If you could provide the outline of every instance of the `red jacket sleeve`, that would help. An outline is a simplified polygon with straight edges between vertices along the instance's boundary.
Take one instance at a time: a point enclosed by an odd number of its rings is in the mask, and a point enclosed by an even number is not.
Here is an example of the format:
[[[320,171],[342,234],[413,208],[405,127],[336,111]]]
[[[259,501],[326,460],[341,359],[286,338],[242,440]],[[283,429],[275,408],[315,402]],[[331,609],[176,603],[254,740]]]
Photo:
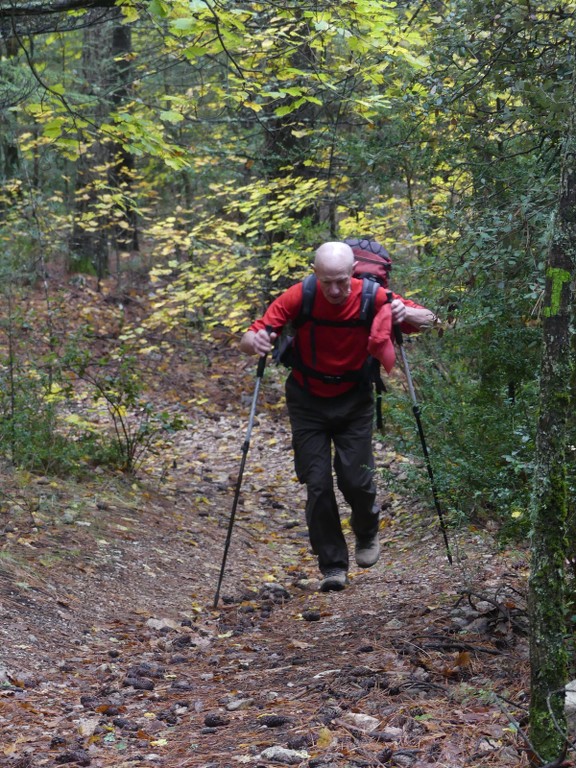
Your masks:
[[[380,308],[375,316],[371,326],[367,349],[370,355],[376,358],[384,367],[387,373],[390,373],[395,363],[395,353],[394,344],[392,338],[392,315],[390,303],[386,302]]]
[[[395,364],[395,350],[392,335],[392,315],[387,291],[378,291],[376,305],[376,313],[370,331],[368,343],[368,352],[380,362],[389,374]],[[397,294],[391,293],[391,299],[399,299],[407,306],[415,308],[422,308],[422,306]],[[412,333],[418,330],[405,321],[399,325],[403,333]]]
[[[302,302],[302,283],[296,283],[279,296],[270,304],[262,317],[252,323],[249,329],[256,332],[271,326],[278,334],[288,322],[297,318],[299,314]]]

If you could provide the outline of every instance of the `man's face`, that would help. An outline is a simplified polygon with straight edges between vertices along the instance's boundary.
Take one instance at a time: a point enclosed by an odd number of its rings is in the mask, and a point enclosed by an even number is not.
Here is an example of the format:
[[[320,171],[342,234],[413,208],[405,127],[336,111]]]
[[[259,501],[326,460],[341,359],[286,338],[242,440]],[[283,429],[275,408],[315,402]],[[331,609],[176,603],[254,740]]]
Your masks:
[[[323,264],[322,266],[317,267],[315,271],[318,282],[323,295],[329,303],[337,305],[345,303],[351,291],[351,282],[352,270],[348,270],[337,265],[333,266]]]

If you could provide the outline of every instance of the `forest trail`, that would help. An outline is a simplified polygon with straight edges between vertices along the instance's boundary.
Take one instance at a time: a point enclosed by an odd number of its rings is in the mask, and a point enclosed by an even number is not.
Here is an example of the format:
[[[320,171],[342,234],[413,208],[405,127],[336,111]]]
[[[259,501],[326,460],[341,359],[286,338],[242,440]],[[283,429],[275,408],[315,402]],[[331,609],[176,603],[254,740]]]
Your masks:
[[[83,484],[4,471],[7,500],[0,519],[0,644],[0,767],[7,768],[54,766],[205,768],[287,765],[340,768],[389,765],[404,768],[513,767],[528,765],[518,724],[524,725],[528,701],[527,645],[524,596],[527,568],[526,552],[497,550],[488,532],[470,529],[450,532],[455,564],[450,567],[432,504],[426,499],[417,504],[382,491],[382,557],[372,570],[352,569],[349,588],[340,593],[319,594],[316,564],[309,551],[302,510],[304,495],[294,476],[287,421],[283,413],[281,375],[272,371],[264,378],[219,604],[213,605],[254,382],[254,363],[227,351],[194,385],[195,399],[189,406],[190,428],[176,435],[175,454],[168,466],[158,456],[145,466],[139,481],[99,473]],[[399,472],[393,445],[376,443],[377,464]]]

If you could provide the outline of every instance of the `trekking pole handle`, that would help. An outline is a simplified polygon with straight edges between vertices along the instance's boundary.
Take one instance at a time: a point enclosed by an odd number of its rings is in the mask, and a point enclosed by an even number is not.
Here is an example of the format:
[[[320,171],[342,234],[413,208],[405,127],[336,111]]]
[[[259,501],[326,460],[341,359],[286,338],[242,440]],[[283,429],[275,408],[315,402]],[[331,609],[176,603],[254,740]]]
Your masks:
[[[266,365],[267,357],[267,353],[260,357],[257,368],[256,374],[257,378],[262,379]],[[274,331],[273,326],[267,325],[265,329],[269,336]]]
[[[266,362],[267,354],[260,356],[257,368],[256,376],[261,379],[263,376],[266,364]]]
[[[393,331],[395,340],[398,345],[402,347],[403,341],[403,336],[402,331],[399,324],[393,322]],[[387,298],[389,303],[392,303],[393,299],[393,294],[391,291],[387,291]]]

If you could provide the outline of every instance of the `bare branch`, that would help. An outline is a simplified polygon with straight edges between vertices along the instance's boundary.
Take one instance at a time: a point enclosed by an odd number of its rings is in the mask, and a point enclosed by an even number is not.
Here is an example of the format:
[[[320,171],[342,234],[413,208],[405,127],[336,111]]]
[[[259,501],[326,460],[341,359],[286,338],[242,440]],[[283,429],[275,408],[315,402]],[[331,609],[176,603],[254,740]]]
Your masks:
[[[120,11],[115,0],[54,0],[50,2],[40,2],[36,0],[29,0],[21,2],[17,0],[0,0],[0,39],[9,39],[15,28],[19,34],[31,36],[55,32],[70,31],[101,23],[117,15]],[[85,10],[85,14],[71,14],[67,12]]]
[[[0,0],[0,19],[11,17],[26,17],[42,15],[50,15],[67,12],[73,10],[87,10],[95,8],[110,8],[116,6],[116,0],[53,0],[50,2],[41,2],[34,0],[28,0],[28,2],[15,2],[15,0]]]

